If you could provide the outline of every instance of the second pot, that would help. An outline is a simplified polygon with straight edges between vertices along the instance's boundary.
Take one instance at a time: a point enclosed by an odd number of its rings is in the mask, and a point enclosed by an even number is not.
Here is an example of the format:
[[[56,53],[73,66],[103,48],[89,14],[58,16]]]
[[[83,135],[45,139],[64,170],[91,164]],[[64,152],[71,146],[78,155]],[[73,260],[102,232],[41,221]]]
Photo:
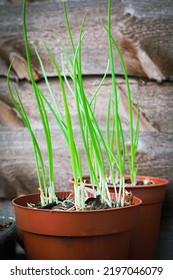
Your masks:
[[[129,249],[129,253],[128,258],[131,259],[141,260],[144,259],[155,259],[156,257],[158,239],[160,223],[161,212],[163,201],[165,196],[166,188],[169,182],[168,180],[161,178],[146,176],[137,176],[137,181],[144,181],[146,178],[153,182],[153,184],[145,185],[127,185],[126,189],[132,192],[133,195],[138,197],[143,201],[140,207],[139,212],[138,218],[135,226],[132,232]],[[89,182],[89,176],[85,176],[84,179],[87,180],[86,186],[91,187],[91,185]],[[69,179],[70,182],[73,190],[74,187],[74,183],[73,179]],[[113,186],[109,185],[110,192],[113,192],[114,190]],[[129,175],[124,178],[129,179]]]

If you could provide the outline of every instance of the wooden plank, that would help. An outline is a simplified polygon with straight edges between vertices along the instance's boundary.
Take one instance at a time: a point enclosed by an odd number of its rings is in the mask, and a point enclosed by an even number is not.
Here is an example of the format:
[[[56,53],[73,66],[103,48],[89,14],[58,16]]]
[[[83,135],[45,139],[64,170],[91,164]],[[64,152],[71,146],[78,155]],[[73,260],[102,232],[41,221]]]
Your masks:
[[[14,126],[18,126],[20,127],[25,125],[23,123],[14,110],[5,103],[1,101],[0,102],[0,123],[4,126],[11,128]]]
[[[4,129],[0,131],[0,181],[0,197],[7,198],[15,196],[24,193],[30,193],[37,190],[37,178],[36,174],[32,148],[30,137],[27,130],[23,128],[19,129],[10,130]],[[173,161],[173,134],[162,133],[158,132],[142,132],[140,138],[137,160],[139,168],[139,174],[148,176],[150,175],[168,178],[171,182],[169,189],[169,195],[166,206],[166,209],[173,210],[171,197],[173,196],[173,175],[172,171]],[[72,175],[70,158],[66,143],[64,141],[63,137],[58,133],[57,128],[53,127],[52,129],[52,133],[54,152],[54,163],[56,188],[60,190],[65,189],[71,189],[68,180]],[[87,175],[87,165],[81,139],[80,133],[78,129],[74,129],[74,133],[78,144],[81,149],[83,164],[83,173]],[[45,145],[43,140],[44,138],[43,132],[37,128],[36,131],[36,136],[40,145],[45,161],[46,167],[47,169],[47,155]]]
[[[172,106],[173,102],[172,87],[172,82],[167,82],[160,84],[143,80],[134,79],[130,79],[131,89],[134,107],[133,108],[135,114],[136,108],[136,97],[138,97],[140,106],[141,116],[140,125],[142,131],[156,131],[173,133],[173,113]],[[32,123],[34,127],[40,127],[39,115],[37,112],[37,106],[33,95],[33,91],[29,82],[24,81],[19,83],[14,82],[19,90],[23,103]],[[0,122],[8,127],[14,125],[22,125],[17,115],[13,111],[13,119],[9,118],[9,109],[11,113],[14,109],[7,88],[6,79],[0,77],[0,100],[4,106],[4,113],[0,115]],[[111,78],[108,77],[102,86],[97,96],[97,116],[104,126],[107,112],[106,108],[108,100],[109,93],[111,90]],[[117,81],[119,94],[119,100],[120,114],[123,120],[124,128],[128,130],[128,117],[127,94],[124,80],[118,77]],[[101,77],[84,77],[84,85],[87,95],[91,98],[92,95],[101,81]],[[59,106],[63,111],[63,104],[60,86],[56,78],[51,78],[50,83],[58,102]],[[74,124],[77,125],[77,119],[75,103],[68,90],[67,91],[68,99]],[[44,81],[40,81],[38,85],[50,101],[50,94]],[[50,110],[48,113],[51,123],[55,125],[54,119],[50,113]],[[13,80],[10,84],[13,85]],[[16,115],[16,121],[14,119]]]
[[[173,52],[172,48],[173,42],[173,36],[171,36],[173,28],[173,2],[165,0],[161,1],[153,0],[155,1],[135,1],[133,0],[125,1],[116,0],[112,2],[112,32],[118,43],[123,53],[127,66],[128,71],[130,75],[141,76],[160,81],[173,78]],[[107,63],[108,58],[107,51],[107,36],[100,23],[100,17],[105,23],[107,19],[107,0],[97,1],[86,0],[88,1],[68,1],[69,18],[74,36],[75,43],[77,42],[78,34],[83,15],[86,13],[85,31],[87,31],[83,45],[83,70],[84,74],[100,74],[104,73]],[[40,39],[42,36],[49,44],[50,48],[59,62],[61,49],[57,41],[63,42],[69,54],[71,51],[69,45],[62,8],[60,1],[34,1],[28,4],[27,11],[27,18],[28,30],[30,41],[37,45],[44,62],[47,73],[51,76],[55,76],[55,71],[50,62]],[[1,26],[0,39],[0,57],[5,63],[0,65],[0,74],[3,75],[7,70],[7,66],[12,57],[17,56],[19,60],[25,59],[25,54],[23,40],[21,17],[21,4],[13,4],[5,3],[1,5],[0,14],[0,22]],[[39,64],[32,50],[32,61],[38,75],[41,75]],[[16,76],[20,78],[25,78],[26,74],[20,69],[19,65],[13,68]],[[122,70],[116,56],[116,74],[122,74]]]

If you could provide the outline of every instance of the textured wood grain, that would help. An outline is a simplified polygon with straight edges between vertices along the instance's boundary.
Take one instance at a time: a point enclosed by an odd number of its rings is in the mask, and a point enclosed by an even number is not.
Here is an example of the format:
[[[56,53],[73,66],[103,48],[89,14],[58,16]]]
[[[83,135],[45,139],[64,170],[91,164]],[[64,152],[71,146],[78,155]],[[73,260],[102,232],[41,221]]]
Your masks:
[[[173,2],[165,0],[163,1],[134,1],[136,0],[123,1],[117,0],[112,2],[112,32],[122,50],[127,66],[128,71],[130,75],[135,75],[142,76],[160,81],[173,78],[173,55],[172,50],[173,38],[172,34],[173,26]],[[107,0],[97,1],[86,0],[88,1],[68,1],[69,19],[71,24],[75,42],[77,41],[79,30],[83,15],[86,13],[85,31],[87,31],[83,45],[83,70],[85,74],[101,74],[105,71],[108,57],[105,42],[107,42],[107,36],[100,23],[100,17],[105,23],[107,19]],[[28,30],[30,41],[36,44],[45,63],[47,73],[52,76],[56,73],[49,62],[45,50],[41,41],[41,37],[45,38],[58,62],[61,49],[57,41],[61,41],[66,47],[68,53],[71,53],[62,10],[62,4],[58,1],[34,1],[28,4],[27,15]],[[4,1],[4,5],[1,5],[0,16],[1,31],[0,36],[0,57],[7,63],[0,67],[0,74],[4,74],[4,67],[10,62],[10,54],[17,51],[21,57],[25,58],[22,29],[21,14],[21,4],[10,4]],[[32,50],[32,58],[33,64],[38,73],[41,71],[37,60]],[[122,75],[122,70],[116,56],[116,72]],[[17,77],[19,72],[16,72]]]
[[[12,128],[13,126],[20,127],[24,126],[23,123],[14,110],[4,103],[5,102],[0,101],[0,123],[4,126],[9,127],[7,128]]]
[[[136,99],[138,96],[141,114],[140,125],[142,131],[156,131],[173,133],[173,113],[172,106],[173,102],[172,87],[172,82],[167,82],[160,84],[139,79],[130,79],[131,91],[134,105],[133,108],[135,114],[136,108]],[[13,83],[16,84],[27,112],[34,126],[39,128],[39,116],[37,112],[37,108],[31,84],[27,82],[16,83],[15,81],[11,81],[11,85],[13,88]],[[111,78],[108,77],[102,86],[97,96],[97,114],[100,121],[104,126],[107,111],[106,111],[109,93],[111,89]],[[119,100],[120,114],[123,120],[124,126],[127,130],[128,126],[127,93],[125,83],[123,79],[119,78],[117,80],[119,95]],[[97,77],[88,77],[84,78],[84,85],[86,93],[90,98],[99,84],[102,77],[95,76]],[[6,79],[0,77],[0,99],[12,109],[13,107],[7,88]],[[57,99],[58,103],[63,111],[63,104],[59,82],[56,78],[51,78],[50,83]],[[69,104],[75,125],[77,121],[76,116],[76,110],[75,103],[68,90],[67,91]],[[40,81],[38,85],[49,99],[50,101],[50,94],[44,81]],[[51,122],[54,123],[53,117],[48,110],[48,112]]]
[[[11,130],[1,130],[0,135],[0,140],[1,144],[0,149],[1,180],[7,180],[8,184],[4,182],[4,185],[1,181],[1,196],[5,195],[5,194],[10,188],[12,193],[30,192],[37,187],[34,161],[33,156],[32,147],[29,135],[27,129],[15,129]],[[173,138],[172,134],[152,132],[148,133],[142,132],[140,137],[138,155],[139,172],[140,174],[166,177],[173,181],[172,167],[173,149]],[[57,131],[57,129],[53,126],[53,139],[55,162],[55,175],[58,188],[67,187],[67,182],[72,173],[71,172],[71,167],[68,150],[63,138]],[[46,161],[46,149],[43,140],[44,136],[40,129],[36,129],[36,135],[40,144]],[[81,143],[81,138],[79,130],[75,129],[74,131],[78,143],[82,150],[84,171],[86,174],[87,169],[84,152]]]

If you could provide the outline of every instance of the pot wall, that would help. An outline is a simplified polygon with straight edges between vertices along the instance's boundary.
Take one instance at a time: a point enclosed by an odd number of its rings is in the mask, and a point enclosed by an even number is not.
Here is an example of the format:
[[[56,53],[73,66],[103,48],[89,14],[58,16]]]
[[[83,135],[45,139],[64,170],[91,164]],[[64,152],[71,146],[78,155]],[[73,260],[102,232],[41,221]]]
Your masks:
[[[17,227],[23,231],[24,245],[27,259],[127,259],[131,231],[136,221],[136,220],[141,202],[138,198],[134,198],[135,205],[119,208],[89,211],[61,211],[49,210],[31,209],[24,206],[28,202],[35,202],[40,198],[38,194],[19,197],[13,200],[16,216]],[[69,193],[63,193],[66,197]]]

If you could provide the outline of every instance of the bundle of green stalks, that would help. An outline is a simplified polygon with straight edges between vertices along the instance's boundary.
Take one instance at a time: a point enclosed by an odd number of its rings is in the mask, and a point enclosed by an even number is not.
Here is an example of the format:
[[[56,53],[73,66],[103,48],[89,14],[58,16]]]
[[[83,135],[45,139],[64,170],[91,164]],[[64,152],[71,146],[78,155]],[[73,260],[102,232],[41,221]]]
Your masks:
[[[59,66],[46,42],[43,40],[44,46],[57,74],[60,85],[64,111],[62,112],[57,101],[56,97],[46,73],[43,62],[36,46],[32,44],[41,67],[44,79],[51,97],[51,101],[48,100],[34,79],[30,56],[27,32],[26,15],[26,0],[24,0],[22,18],[27,62],[28,66],[27,71],[29,75],[43,128],[45,137],[48,158],[49,182],[46,177],[45,164],[39,144],[33,130],[19,93],[16,87],[12,88],[10,81],[10,73],[13,62],[10,65],[7,78],[8,88],[11,98],[16,109],[27,128],[30,134],[32,141],[37,173],[40,195],[41,205],[43,206],[49,203],[56,202],[57,198],[55,191],[52,140],[51,131],[46,109],[49,109],[54,117],[68,146],[69,150],[74,181],[74,192],[75,206],[76,210],[81,210],[85,209],[85,202],[89,194],[95,196],[99,195],[103,203],[107,203],[108,207],[117,207],[124,206],[125,196],[125,163],[127,156],[132,183],[135,183],[137,168],[135,163],[139,136],[139,110],[135,129],[134,131],[132,103],[130,88],[126,67],[120,50],[112,35],[111,28],[111,1],[108,0],[108,21],[107,26],[101,21],[102,28],[107,32],[109,55],[109,62],[103,78],[93,94],[91,99],[88,98],[83,84],[82,61],[82,45],[86,35],[83,31],[85,20],[85,16],[80,27],[79,38],[76,47],[75,45],[68,17],[66,3],[62,2],[69,39],[72,51],[72,58],[67,52],[62,43],[61,46],[62,50],[61,61],[61,65]],[[126,83],[127,89],[129,116],[129,122],[130,140],[131,144],[129,153],[126,148],[121,120],[119,114],[118,97],[113,52],[113,48],[115,48],[120,59]],[[104,135],[95,114],[96,98],[99,91],[107,76],[108,67],[110,67],[112,82],[111,92],[108,104],[106,124],[106,138]],[[83,178],[82,157],[74,136],[74,132],[72,120],[67,97],[67,88],[74,99],[83,146],[87,161],[89,174],[93,189],[86,188]],[[109,191],[107,179],[108,175],[105,167],[107,163],[109,167],[109,176],[114,187],[115,193],[115,203],[112,203],[112,199]],[[66,63],[69,66],[65,67]]]

